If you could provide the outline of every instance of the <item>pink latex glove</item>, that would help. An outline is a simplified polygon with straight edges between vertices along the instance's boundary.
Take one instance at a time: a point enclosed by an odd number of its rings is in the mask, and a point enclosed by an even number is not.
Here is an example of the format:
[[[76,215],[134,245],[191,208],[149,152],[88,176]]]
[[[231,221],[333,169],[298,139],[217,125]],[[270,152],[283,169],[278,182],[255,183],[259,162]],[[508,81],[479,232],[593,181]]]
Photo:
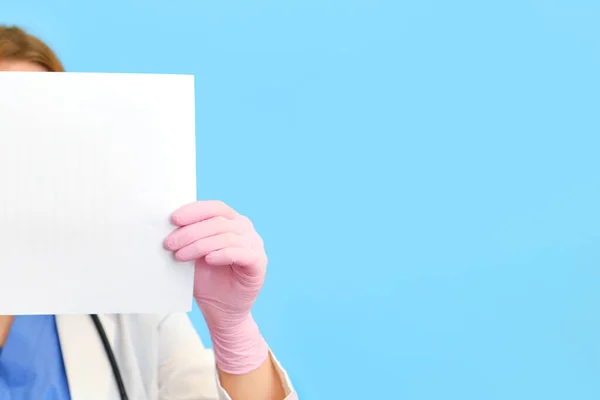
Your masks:
[[[232,374],[243,374],[251,372],[263,364],[269,354],[268,347],[251,315],[251,309],[263,285],[266,271],[267,259],[262,240],[255,230],[251,221],[220,201],[200,201],[183,206],[172,214],[172,222],[179,227],[165,239],[165,248],[175,252],[176,260],[183,261],[195,260],[194,297],[204,316],[211,335],[217,365],[221,371]]]

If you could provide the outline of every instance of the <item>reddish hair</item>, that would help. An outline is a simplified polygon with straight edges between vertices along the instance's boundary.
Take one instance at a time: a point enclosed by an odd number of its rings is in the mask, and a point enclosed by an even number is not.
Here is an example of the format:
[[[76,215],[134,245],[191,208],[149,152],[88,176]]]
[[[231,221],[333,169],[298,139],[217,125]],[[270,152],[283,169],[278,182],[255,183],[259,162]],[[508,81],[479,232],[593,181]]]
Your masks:
[[[32,62],[41,66],[50,72],[64,72],[64,67],[54,52],[43,42],[38,38],[29,34],[19,27],[11,26],[4,26],[0,25],[0,60],[8,60]]]

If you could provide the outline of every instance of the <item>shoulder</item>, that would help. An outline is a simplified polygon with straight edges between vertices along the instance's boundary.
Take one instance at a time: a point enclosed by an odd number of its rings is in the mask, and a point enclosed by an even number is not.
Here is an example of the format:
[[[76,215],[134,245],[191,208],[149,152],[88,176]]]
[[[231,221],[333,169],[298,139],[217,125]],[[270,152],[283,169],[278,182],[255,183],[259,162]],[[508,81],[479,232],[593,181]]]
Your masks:
[[[122,335],[151,335],[156,332],[157,332],[162,323],[167,317],[167,315],[159,314],[101,314],[101,321],[106,322],[115,326],[117,334]]]
[[[171,314],[108,314],[110,315],[105,314],[106,318],[111,318],[115,323],[121,326],[130,326],[150,330],[154,330],[159,328],[163,321],[167,319]]]
[[[105,315],[109,318],[113,319],[116,324],[123,326],[129,326],[139,328],[145,330],[153,330],[170,329],[174,327],[178,329],[182,329],[187,330],[191,329],[195,331],[187,313],[173,313],[171,314],[119,314]]]
[[[135,336],[155,337],[158,341],[162,342],[179,341],[177,342],[188,341],[200,341],[199,337],[188,316],[186,313],[174,313],[170,314],[119,314],[111,316],[119,327],[119,331],[124,332],[128,332]]]

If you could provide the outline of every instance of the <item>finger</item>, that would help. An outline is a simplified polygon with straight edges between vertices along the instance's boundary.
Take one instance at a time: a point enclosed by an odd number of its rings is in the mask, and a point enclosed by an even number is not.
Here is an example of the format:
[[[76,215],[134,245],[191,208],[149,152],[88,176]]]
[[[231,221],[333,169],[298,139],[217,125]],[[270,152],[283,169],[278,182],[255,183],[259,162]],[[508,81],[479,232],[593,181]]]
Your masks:
[[[188,204],[183,206],[177,210],[171,215],[171,219],[176,226],[184,226],[219,216],[231,219],[235,218],[238,214],[238,213],[222,201],[211,200],[209,201],[200,201]]]
[[[241,236],[231,233],[224,233],[218,235],[207,237],[196,241],[187,246],[186,246],[175,252],[175,258],[179,261],[183,261],[183,262],[201,258],[212,252],[224,249],[230,247],[242,247],[244,242]]]
[[[260,272],[256,267],[259,255],[251,249],[238,247],[226,247],[209,253],[205,257],[205,261],[208,265],[215,266],[219,266],[236,265],[248,268],[248,272],[252,275],[257,274]]]
[[[209,219],[178,228],[165,239],[164,245],[168,250],[175,251],[189,245],[198,240],[208,237],[228,232],[239,234],[244,233],[244,226],[235,220],[231,220],[223,217],[214,217]]]

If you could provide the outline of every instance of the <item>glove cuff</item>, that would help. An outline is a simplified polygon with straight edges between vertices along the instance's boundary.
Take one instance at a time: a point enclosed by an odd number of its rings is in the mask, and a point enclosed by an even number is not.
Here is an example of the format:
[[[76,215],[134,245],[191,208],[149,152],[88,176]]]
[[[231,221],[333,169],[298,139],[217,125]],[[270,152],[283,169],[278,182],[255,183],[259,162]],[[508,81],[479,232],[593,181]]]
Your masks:
[[[257,325],[250,314],[243,322],[232,327],[222,328],[208,326],[211,335],[216,363],[219,369],[226,373],[238,375],[246,374],[256,369],[262,365],[269,356],[269,349],[267,344],[261,334]]]

